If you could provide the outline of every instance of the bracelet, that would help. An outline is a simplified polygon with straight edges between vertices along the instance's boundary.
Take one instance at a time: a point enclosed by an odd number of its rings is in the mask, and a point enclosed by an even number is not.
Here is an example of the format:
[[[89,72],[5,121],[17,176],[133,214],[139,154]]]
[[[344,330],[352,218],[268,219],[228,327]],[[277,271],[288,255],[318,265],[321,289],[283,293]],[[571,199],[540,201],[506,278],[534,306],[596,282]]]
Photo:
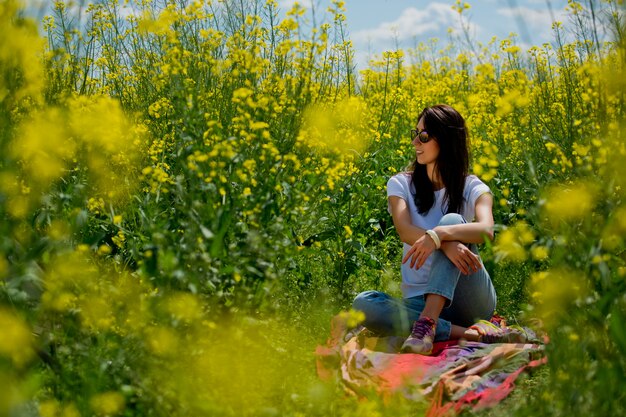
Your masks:
[[[433,241],[435,243],[436,249],[440,249],[441,247],[441,241],[439,237],[435,231],[430,229],[425,232]]]

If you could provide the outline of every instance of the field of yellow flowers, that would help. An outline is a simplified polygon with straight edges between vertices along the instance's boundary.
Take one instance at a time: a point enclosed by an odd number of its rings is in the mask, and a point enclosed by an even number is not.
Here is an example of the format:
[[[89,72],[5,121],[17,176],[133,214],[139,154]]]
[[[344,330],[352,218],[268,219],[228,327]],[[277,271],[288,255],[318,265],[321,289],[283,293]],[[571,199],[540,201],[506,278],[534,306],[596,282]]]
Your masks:
[[[386,208],[386,179],[410,164],[411,145],[408,133],[422,107],[443,102],[456,107],[466,118],[471,131],[472,168],[494,191],[498,229],[495,245],[484,248],[484,259],[499,293],[499,314],[524,323],[539,319],[550,336],[547,369],[521,383],[516,395],[488,415],[617,416],[626,415],[626,173],[626,31],[623,0],[568,1],[569,20],[553,24],[554,42],[522,50],[515,36],[482,44],[453,39],[446,45],[432,42],[407,51],[389,51],[357,73],[342,2],[336,0],[313,28],[307,10],[297,5],[283,15],[274,0],[130,1],[107,0],[91,4],[55,1],[50,15],[37,22],[18,0],[1,0],[0,13],[0,416],[60,416],[421,415],[424,405],[347,398],[338,386],[317,380],[312,350],[326,339],[331,315],[349,307],[352,296],[366,288],[398,293],[400,246]],[[467,4],[458,0],[453,6],[463,19]]]

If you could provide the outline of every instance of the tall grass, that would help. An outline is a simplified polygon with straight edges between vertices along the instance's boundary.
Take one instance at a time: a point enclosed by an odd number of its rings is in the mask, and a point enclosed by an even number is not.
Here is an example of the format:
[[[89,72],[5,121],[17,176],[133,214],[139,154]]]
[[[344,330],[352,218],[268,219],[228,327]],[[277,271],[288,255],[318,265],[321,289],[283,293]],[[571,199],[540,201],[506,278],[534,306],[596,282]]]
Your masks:
[[[339,386],[321,383],[314,374],[312,350],[327,337],[330,315],[347,306],[355,292],[372,288],[398,293],[400,246],[386,209],[385,180],[410,164],[411,146],[407,135],[422,107],[445,101],[465,115],[471,131],[472,170],[493,188],[498,234],[495,245],[482,250],[499,294],[499,312],[513,320],[540,319],[549,335],[549,372],[516,398],[516,407],[493,412],[549,415],[624,414],[622,389],[626,367],[624,224],[624,41],[623,6],[617,1],[569,3],[570,21],[553,25],[555,42],[523,51],[513,37],[467,48],[461,40],[439,50],[433,43],[408,51],[387,51],[356,77],[342,3],[336,2],[321,16],[296,6],[283,16],[274,1],[171,2],[100,2],[81,11],[57,1],[41,32],[13,0],[0,4],[0,118],[3,122],[0,137],[0,321],[7,336],[0,343],[0,381],[11,388],[0,395],[2,414],[79,415],[343,415],[423,412],[423,405],[403,402],[357,401],[344,397]],[[600,42],[600,30],[612,32],[612,40]],[[464,5],[454,6],[463,18]]]

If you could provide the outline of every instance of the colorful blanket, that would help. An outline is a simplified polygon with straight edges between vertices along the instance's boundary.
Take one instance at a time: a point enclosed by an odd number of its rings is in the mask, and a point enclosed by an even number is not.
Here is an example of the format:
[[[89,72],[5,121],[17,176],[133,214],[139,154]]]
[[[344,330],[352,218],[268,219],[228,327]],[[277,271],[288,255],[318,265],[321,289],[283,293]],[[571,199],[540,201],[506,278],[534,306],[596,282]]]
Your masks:
[[[333,321],[330,338],[325,346],[319,346],[316,351],[318,375],[325,380],[337,374],[348,392],[358,395],[365,395],[372,392],[385,396],[401,395],[415,401],[430,401],[428,417],[448,416],[450,412],[458,412],[467,407],[478,409],[493,406],[505,398],[513,389],[516,378],[524,371],[546,362],[543,346],[535,337],[533,343],[519,344],[508,343],[494,344],[455,341],[435,343],[433,354],[429,356],[414,354],[398,353],[404,338],[394,337],[376,337],[363,327],[348,333],[343,319],[338,316]],[[499,325],[506,326],[500,320]]]

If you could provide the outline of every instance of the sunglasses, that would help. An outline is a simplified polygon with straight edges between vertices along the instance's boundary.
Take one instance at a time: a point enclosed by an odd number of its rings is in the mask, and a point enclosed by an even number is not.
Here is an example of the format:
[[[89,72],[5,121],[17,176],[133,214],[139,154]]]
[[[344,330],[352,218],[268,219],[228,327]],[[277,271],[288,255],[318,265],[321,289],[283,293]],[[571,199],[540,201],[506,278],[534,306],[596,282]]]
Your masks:
[[[412,129],[411,132],[411,140],[414,141],[417,137],[420,142],[424,144],[428,142],[432,139],[434,139],[426,132],[428,131],[422,130]]]

